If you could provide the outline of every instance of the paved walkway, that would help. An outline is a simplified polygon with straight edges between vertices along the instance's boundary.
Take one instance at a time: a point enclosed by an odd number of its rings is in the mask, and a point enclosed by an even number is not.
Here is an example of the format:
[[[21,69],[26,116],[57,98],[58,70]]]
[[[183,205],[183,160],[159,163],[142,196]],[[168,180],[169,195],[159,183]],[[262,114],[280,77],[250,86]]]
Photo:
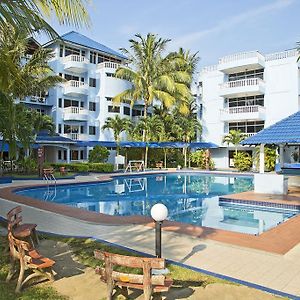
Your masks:
[[[206,240],[170,232],[163,232],[163,256],[168,259],[213,272],[221,274],[281,291],[291,294],[300,296],[300,245],[298,245],[284,255],[279,255],[236,246],[229,245],[210,240]],[[30,207],[24,205],[23,210],[24,221],[37,223],[39,230],[53,233],[76,236],[82,236],[91,237],[104,240],[147,253],[153,254],[154,244],[154,229],[140,225],[126,225],[119,226],[99,225],[77,220],[72,218]],[[7,211],[16,205],[15,203],[2,199],[0,201],[0,215],[4,218]],[[84,177],[85,182],[88,177]]]

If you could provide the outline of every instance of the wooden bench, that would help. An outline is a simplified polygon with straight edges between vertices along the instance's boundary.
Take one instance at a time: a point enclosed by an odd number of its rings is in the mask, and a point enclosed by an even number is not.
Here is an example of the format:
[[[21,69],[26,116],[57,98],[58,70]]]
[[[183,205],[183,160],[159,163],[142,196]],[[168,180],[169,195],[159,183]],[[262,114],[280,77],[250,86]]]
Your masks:
[[[35,277],[43,277],[48,279],[52,281],[54,278],[52,267],[56,262],[48,258],[44,257],[35,249],[31,247],[29,243],[15,238],[10,231],[8,237],[10,252],[11,263],[9,272],[5,281],[9,282],[12,278],[16,272],[16,261],[19,260],[20,267],[19,270],[19,274],[17,284],[15,291],[20,292],[23,285],[31,279]],[[24,274],[26,270],[30,270],[34,273],[29,274],[24,280]]]
[[[153,292],[159,293],[162,292],[167,292],[170,288],[173,282],[171,278],[166,278],[165,275],[152,275],[152,269],[165,269],[165,260],[161,258],[150,258],[127,256],[109,253],[103,251],[95,250],[94,253],[95,258],[103,260],[105,264],[105,268],[97,267],[96,273],[100,275],[100,279],[107,283],[107,299],[111,300],[113,296],[113,292],[114,288],[117,288],[116,294],[122,294],[126,297],[128,297],[128,288],[139,289],[144,291],[144,300],[150,300]],[[143,273],[142,275],[118,272],[113,270],[114,266],[120,266],[132,268],[138,268],[142,269]]]
[[[13,236],[17,238],[18,239],[28,239],[33,244],[31,245],[38,244],[38,237],[36,229],[37,224],[32,224],[28,223],[24,224],[21,224],[22,220],[22,208],[21,206],[17,206],[9,211],[7,214],[8,228],[8,233],[11,232]]]

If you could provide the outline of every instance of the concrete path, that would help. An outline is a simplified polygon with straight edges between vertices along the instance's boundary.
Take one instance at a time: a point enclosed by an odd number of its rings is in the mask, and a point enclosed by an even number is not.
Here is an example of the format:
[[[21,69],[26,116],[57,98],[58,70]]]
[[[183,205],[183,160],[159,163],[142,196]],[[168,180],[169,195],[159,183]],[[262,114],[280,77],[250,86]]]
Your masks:
[[[294,295],[300,296],[300,244],[295,247],[285,255],[278,255],[246,248],[221,243],[210,240],[206,240],[170,232],[163,232],[163,257],[167,258],[171,260],[202,269],[260,285]],[[23,210],[23,216],[24,222],[38,223],[38,230],[59,234],[77,236],[84,236],[104,240],[143,252],[153,254],[154,248],[154,229],[140,225],[120,226],[97,225],[77,220],[72,218],[30,207],[24,205]],[[7,211],[14,207],[15,203],[0,198],[0,213],[1,217],[5,217]],[[86,181],[88,177],[84,176],[84,179],[76,179]],[[27,180],[25,184],[30,184]],[[20,185],[19,181],[16,185]]]

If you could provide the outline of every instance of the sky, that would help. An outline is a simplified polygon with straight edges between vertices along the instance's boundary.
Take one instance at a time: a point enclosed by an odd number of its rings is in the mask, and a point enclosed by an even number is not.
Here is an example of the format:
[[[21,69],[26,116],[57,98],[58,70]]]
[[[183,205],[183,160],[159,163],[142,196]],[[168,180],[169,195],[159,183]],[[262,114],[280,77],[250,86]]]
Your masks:
[[[54,21],[49,22],[60,34],[75,30],[117,51],[121,47],[129,48],[128,40],[138,33],[145,35],[150,32],[154,33],[163,38],[171,38],[168,48],[171,52],[181,47],[198,53],[200,60],[199,67],[216,64],[219,58],[226,55],[244,51],[258,50],[262,53],[271,53],[293,48],[300,39],[300,0],[177,0],[154,0],[150,1],[134,0],[121,1],[117,0],[90,0],[91,4],[88,8],[91,20],[90,28],[83,27],[79,28],[60,26]]]

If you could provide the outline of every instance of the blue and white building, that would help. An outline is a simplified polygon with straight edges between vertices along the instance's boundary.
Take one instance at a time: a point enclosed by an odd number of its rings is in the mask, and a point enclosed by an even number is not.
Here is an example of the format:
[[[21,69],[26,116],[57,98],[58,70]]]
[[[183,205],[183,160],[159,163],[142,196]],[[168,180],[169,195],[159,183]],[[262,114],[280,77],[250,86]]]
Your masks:
[[[213,158],[217,168],[227,168],[233,165],[233,159],[234,147],[231,145],[222,144],[223,137],[232,129],[236,130],[240,130],[250,136],[286,117],[298,111],[300,106],[300,81],[299,66],[297,59],[299,54],[295,49],[286,51],[264,55],[256,51],[246,52],[225,56],[219,59],[217,64],[203,68],[199,74],[197,92],[200,109],[200,117],[203,128],[202,139],[217,144],[220,148],[211,150]],[[252,153],[253,147],[243,147],[243,149]]]
[[[89,38],[74,31],[61,35],[61,39],[54,39],[43,46],[52,49],[54,55],[49,63],[54,72],[67,81],[49,90],[47,95],[32,97],[26,100],[27,105],[34,107],[43,113],[52,115],[55,124],[57,133],[60,137],[50,139],[48,144],[46,136],[38,137],[37,142],[45,146],[46,160],[57,162],[84,161],[88,159],[89,150],[93,148],[88,146],[88,141],[113,141],[113,133],[109,130],[101,130],[107,118],[117,115],[130,118],[141,115],[143,110],[142,106],[131,108],[129,103],[122,103],[118,105],[113,105],[112,98],[121,92],[130,87],[130,83],[115,77],[115,71],[121,65],[127,65],[127,58],[120,53]]]

